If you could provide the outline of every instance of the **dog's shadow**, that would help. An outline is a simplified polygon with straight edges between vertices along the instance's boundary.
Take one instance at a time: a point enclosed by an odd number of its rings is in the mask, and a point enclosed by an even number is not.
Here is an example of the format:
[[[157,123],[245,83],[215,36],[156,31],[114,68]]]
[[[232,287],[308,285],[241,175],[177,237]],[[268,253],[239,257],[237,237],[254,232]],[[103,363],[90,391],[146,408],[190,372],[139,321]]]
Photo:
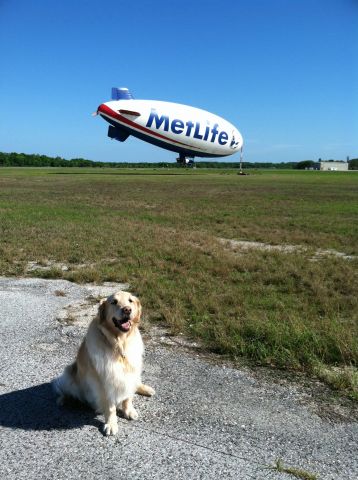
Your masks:
[[[79,428],[86,425],[91,425],[101,429],[102,423],[96,417],[96,413],[88,407],[78,402],[72,401],[60,407],[56,403],[56,396],[50,383],[42,384],[0,395],[0,426],[10,428],[26,430],[46,431],[51,430],[65,430]]]

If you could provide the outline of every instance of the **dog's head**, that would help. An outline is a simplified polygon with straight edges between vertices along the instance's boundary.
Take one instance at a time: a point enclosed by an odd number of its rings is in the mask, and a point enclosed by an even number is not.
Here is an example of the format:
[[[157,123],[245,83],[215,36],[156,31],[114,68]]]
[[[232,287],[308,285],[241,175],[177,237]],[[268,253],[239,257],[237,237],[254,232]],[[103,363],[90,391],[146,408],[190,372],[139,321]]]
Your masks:
[[[105,299],[101,300],[99,308],[99,319],[100,323],[113,333],[116,336],[120,334],[124,335],[130,333],[134,326],[138,325],[141,315],[141,305],[139,299],[128,292],[120,291]]]

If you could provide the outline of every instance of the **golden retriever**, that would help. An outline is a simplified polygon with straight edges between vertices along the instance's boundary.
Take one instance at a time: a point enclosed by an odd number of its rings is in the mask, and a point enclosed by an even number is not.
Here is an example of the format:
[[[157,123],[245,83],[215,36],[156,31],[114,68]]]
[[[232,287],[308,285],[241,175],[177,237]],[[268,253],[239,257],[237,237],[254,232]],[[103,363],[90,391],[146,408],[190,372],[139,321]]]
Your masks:
[[[59,395],[58,403],[62,404],[66,396],[73,397],[88,404],[97,411],[103,413],[105,418],[104,433],[108,435],[115,435],[118,431],[116,409],[121,408],[125,418],[136,420],[138,416],[132,402],[135,393],[151,396],[155,393],[154,389],[141,383],[142,361],[144,350],[142,339],[138,327],[141,315],[141,305],[137,297],[127,292],[120,291],[100,301],[98,313],[89,326],[87,333],[79,349],[75,362],[66,367],[62,375],[54,381],[55,392]]]

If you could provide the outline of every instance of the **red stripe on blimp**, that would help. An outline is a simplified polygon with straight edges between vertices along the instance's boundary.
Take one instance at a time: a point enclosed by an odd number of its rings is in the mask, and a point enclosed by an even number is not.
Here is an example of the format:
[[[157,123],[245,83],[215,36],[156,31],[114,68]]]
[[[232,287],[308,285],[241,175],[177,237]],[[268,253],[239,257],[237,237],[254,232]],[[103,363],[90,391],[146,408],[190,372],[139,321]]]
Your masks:
[[[143,132],[162,139],[166,141],[166,142],[170,142],[174,143],[188,147],[193,150],[194,150],[193,146],[171,139],[165,136],[151,130],[147,128],[137,124],[121,115],[117,113],[106,105],[102,103],[98,108],[98,112],[127,125]],[[198,147],[195,148],[198,149]]]

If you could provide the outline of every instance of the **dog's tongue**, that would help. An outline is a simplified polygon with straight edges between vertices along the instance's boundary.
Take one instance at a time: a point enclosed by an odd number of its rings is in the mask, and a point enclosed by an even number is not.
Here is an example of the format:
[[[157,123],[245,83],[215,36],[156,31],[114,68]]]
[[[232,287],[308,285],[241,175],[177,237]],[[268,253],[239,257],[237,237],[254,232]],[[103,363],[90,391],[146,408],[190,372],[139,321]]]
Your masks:
[[[121,324],[121,327],[125,330],[129,330],[130,326],[130,321],[128,321],[126,322]]]

